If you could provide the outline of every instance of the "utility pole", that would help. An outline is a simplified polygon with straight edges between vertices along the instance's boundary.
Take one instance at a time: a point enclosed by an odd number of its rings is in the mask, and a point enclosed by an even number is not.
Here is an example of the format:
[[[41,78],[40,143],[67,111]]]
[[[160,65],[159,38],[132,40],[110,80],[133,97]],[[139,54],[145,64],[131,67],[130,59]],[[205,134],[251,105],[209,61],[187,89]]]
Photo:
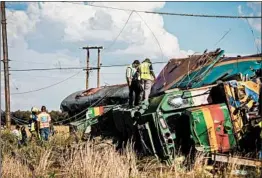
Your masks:
[[[86,68],[89,69],[89,64],[90,54],[89,49],[85,49],[87,50],[86,64]],[[88,89],[89,81],[89,70],[86,70],[86,91]]]
[[[97,71],[97,87],[100,87],[100,64],[101,66],[100,59],[100,48],[98,48],[98,55],[97,68],[98,68]]]
[[[6,125],[9,130],[11,126],[10,109],[10,94],[9,77],[9,66],[8,61],[9,63],[8,54],[8,48],[7,39],[6,22],[5,4],[5,2],[1,1],[1,12],[2,20],[1,18],[2,27],[2,31],[3,49],[3,55],[4,71],[5,89],[5,106],[6,108],[5,113]]]
[[[2,174],[2,154],[0,154],[0,171]],[[0,129],[2,128],[2,111],[1,109],[0,116]],[[0,130],[0,149],[1,151],[2,149],[2,144],[1,135],[2,137],[1,133],[2,134]],[[2,87],[2,74],[0,70],[0,87],[1,85]],[[1,48],[0,49],[0,68],[1,70],[1,61],[2,57]],[[2,95],[0,95],[0,110],[2,107],[1,108],[2,104],[1,106],[2,103]],[[2,19],[2,11],[0,7],[0,19]],[[0,35],[2,32],[2,24],[0,27]],[[1,86],[0,89],[0,93],[2,93],[2,88]],[[0,36],[0,44],[2,40],[1,38],[1,34]]]
[[[89,68],[90,55],[89,50],[90,49],[97,49],[98,51],[98,55],[97,70],[97,87],[100,87],[100,50],[104,48],[101,46],[88,46],[81,48],[87,50],[87,56],[86,60],[87,66],[86,65],[87,69]],[[86,90],[88,89],[89,77],[89,71],[90,70],[86,70]]]

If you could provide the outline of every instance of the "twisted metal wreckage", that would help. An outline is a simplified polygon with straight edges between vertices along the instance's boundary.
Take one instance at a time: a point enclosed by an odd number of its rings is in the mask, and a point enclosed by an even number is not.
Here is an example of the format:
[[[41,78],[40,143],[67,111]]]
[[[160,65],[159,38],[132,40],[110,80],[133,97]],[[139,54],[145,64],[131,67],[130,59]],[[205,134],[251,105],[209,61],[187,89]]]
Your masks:
[[[193,55],[183,59],[171,59],[159,74],[155,83],[152,88],[150,98],[148,102],[144,102],[138,107],[131,109],[127,108],[128,98],[128,89],[126,85],[117,85],[91,89],[74,93],[66,98],[61,104],[61,108],[64,112],[68,112],[70,116],[77,116],[78,119],[70,124],[73,129],[83,130],[83,138],[90,136],[99,136],[110,137],[116,139],[119,147],[124,143],[131,139],[135,140],[135,149],[146,155],[154,155],[162,161],[171,164],[180,148],[184,155],[189,155],[191,150],[209,153],[213,160],[225,162],[232,162],[235,158],[230,158],[226,156],[233,152],[238,151],[244,154],[250,153],[250,157],[256,158],[259,145],[259,135],[260,129],[255,127],[258,122],[262,120],[262,90],[258,80],[262,78],[262,54],[240,57],[225,57],[223,50],[218,49],[213,52],[205,52],[201,55]],[[237,163],[252,166],[262,166],[261,162],[253,159],[239,159]]]

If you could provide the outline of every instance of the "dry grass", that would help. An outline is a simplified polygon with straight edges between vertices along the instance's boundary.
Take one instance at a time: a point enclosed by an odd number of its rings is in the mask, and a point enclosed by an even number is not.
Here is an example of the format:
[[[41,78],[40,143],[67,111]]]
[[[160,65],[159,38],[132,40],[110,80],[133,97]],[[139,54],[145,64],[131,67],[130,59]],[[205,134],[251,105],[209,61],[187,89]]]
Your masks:
[[[75,144],[71,144],[72,141],[62,134],[58,134],[50,140],[50,142],[43,147],[41,147],[35,144],[31,144],[18,150],[13,142],[8,141],[9,137],[8,133],[4,133],[4,144],[6,148],[2,150],[3,156],[3,165],[1,173],[3,178],[18,178],[31,177],[35,174],[35,177],[51,177],[76,178],[81,177],[114,178],[120,178],[159,177],[163,178],[166,177],[193,177],[191,178],[213,177],[213,175],[205,169],[206,165],[202,155],[197,156],[196,161],[191,171],[187,170],[182,160],[178,158],[174,162],[173,166],[168,167],[160,163],[155,158],[146,158],[142,160],[138,160],[130,144],[123,153],[116,152],[114,146],[109,142],[105,143],[100,141]],[[236,165],[230,165],[227,172],[229,173],[236,169]],[[10,151],[13,150],[19,156],[17,157],[12,156]],[[254,175],[248,177],[255,177],[258,175],[256,171]],[[33,164],[34,170],[29,166]],[[23,160],[28,160],[28,164]]]
[[[60,126],[54,126],[55,131],[59,134],[63,134],[67,136],[69,136],[69,126],[66,126],[62,125]],[[25,129],[27,133],[28,137],[29,136],[31,135],[28,129],[27,125],[24,125],[26,129]],[[15,125],[11,125],[11,130],[15,129]]]
[[[121,155],[117,153],[113,147],[108,147],[103,149],[97,150],[95,146],[89,143],[84,145],[84,147],[78,147],[79,149],[71,154],[69,159],[65,163],[65,168],[64,170],[66,177],[95,177],[107,178],[108,177],[138,177],[138,171],[136,167],[136,159],[135,155],[132,151],[128,151]]]
[[[2,177],[19,178],[19,177],[23,178],[30,177],[31,175],[29,168],[25,165],[20,162],[19,160],[15,159],[12,157],[8,155],[6,155],[3,160],[2,165],[3,163],[2,171],[1,173]]]
[[[69,126],[65,126],[61,125],[63,126],[54,126],[55,131],[57,131],[59,133],[64,134],[68,134],[69,132]]]

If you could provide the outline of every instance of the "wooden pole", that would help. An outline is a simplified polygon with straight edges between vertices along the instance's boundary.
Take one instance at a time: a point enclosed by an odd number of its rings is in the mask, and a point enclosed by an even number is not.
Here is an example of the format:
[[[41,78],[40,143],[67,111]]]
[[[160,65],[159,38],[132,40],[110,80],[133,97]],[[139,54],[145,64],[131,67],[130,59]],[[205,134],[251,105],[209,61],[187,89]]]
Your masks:
[[[86,91],[88,89],[89,85],[89,71],[90,70],[86,70]],[[87,53],[86,64],[87,69],[89,68],[89,64],[90,54],[89,49],[87,49]]]
[[[98,47],[98,55],[97,68],[98,68],[97,71],[97,87],[100,87],[100,50]]]
[[[6,107],[5,113],[6,125],[9,130],[11,127],[10,107],[10,93],[9,76],[9,66],[8,61],[9,63],[8,54],[8,48],[7,39],[6,22],[6,17],[5,6],[5,2],[1,1],[1,12],[2,20],[1,18],[2,27],[2,31],[3,49],[3,55],[4,71],[5,89],[5,109]]]
[[[104,48],[101,46],[95,46],[89,47],[91,46],[88,46],[81,48],[87,50],[87,57],[86,61],[87,65],[86,78],[86,90],[88,89],[89,77],[89,68],[90,56],[89,49],[98,49],[98,58],[97,69],[98,67],[97,71],[98,69],[97,74],[97,87],[100,87],[100,50]]]

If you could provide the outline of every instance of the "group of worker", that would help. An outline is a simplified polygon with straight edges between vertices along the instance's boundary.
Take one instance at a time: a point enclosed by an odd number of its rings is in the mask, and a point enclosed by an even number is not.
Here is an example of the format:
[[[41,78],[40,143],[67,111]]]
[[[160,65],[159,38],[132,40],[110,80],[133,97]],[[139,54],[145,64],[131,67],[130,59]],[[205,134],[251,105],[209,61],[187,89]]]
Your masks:
[[[34,107],[31,108],[31,113],[28,128],[31,135],[30,139],[29,140],[30,142],[34,140],[48,141],[49,139],[50,133],[51,135],[54,131],[53,126],[51,123],[51,118],[50,113],[49,115],[45,106],[41,106],[41,111],[38,110],[38,108]],[[24,145],[26,145],[27,139],[27,135],[25,129],[25,128],[23,125],[20,129],[20,126],[16,126],[16,128],[12,131],[15,136],[17,137],[19,146]]]
[[[45,106],[42,106],[41,108],[41,112],[35,107],[32,108],[31,113],[32,111],[30,118],[29,125],[28,125],[31,136],[30,141],[32,141],[32,139],[37,138],[40,136],[41,140],[46,141],[48,141],[50,133],[50,131],[52,131],[53,130],[51,126],[51,118],[50,113],[49,115]]]
[[[140,101],[144,101],[148,100],[151,90],[151,88],[156,78],[153,69],[150,59],[146,58],[141,64],[139,60],[135,60],[131,65],[127,67],[126,72],[126,78],[129,89],[129,105],[130,107],[137,106],[142,102]],[[135,102],[134,99],[134,93],[135,95]]]

